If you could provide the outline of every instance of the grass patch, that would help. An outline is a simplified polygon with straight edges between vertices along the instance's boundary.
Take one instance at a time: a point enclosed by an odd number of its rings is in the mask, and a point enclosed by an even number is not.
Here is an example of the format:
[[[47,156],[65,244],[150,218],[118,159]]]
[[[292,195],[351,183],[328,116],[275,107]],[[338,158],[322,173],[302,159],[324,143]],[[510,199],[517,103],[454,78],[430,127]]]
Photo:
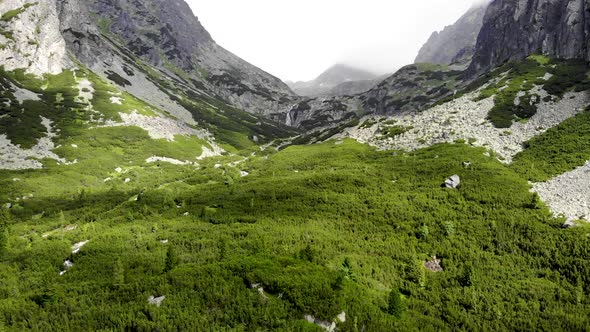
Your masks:
[[[475,330],[513,330],[517,329],[578,330],[588,325],[589,304],[585,299],[589,284],[586,226],[565,231],[544,207],[530,208],[534,198],[525,179],[501,163],[482,154],[486,150],[462,145],[441,145],[397,156],[346,139],[341,145],[292,146],[267,158],[254,157],[240,166],[251,174],[242,179],[224,158],[204,162],[199,171],[186,167],[135,164],[144,156],[140,129],[116,128],[92,131],[80,140],[89,143],[82,149],[104,151],[84,161],[96,163],[69,167],[51,167],[39,171],[0,172],[1,200],[31,192],[36,195],[0,216],[9,223],[9,245],[0,260],[0,294],[12,294],[0,298],[0,316],[7,329],[25,330],[44,325],[44,330],[76,330],[167,329],[182,326],[188,330],[251,329],[291,331],[314,328],[300,319],[307,313],[328,321],[345,310],[348,322],[339,324],[339,329],[372,331],[446,329],[460,326]],[[392,289],[400,289],[405,315],[389,315],[387,300]],[[463,186],[457,190],[442,189],[439,185],[451,174],[460,174]],[[445,271],[431,274],[422,264],[433,255],[441,258]],[[105,184],[101,178],[108,172],[117,177],[112,165],[124,166],[119,178]],[[147,297],[166,295],[161,307],[148,306]],[[90,240],[79,254],[71,255],[71,243]],[[111,145],[125,149],[118,157],[105,157]],[[66,258],[75,263],[64,276],[58,276]],[[63,232],[63,225],[77,224],[77,229]],[[474,164],[469,170],[461,166],[466,159]],[[264,296],[250,286],[254,283],[263,288]],[[132,177],[131,183],[123,184],[123,177]],[[119,164],[131,156],[132,164]],[[176,260],[168,259],[172,247]],[[221,162],[221,170],[212,166]]]
[[[21,7],[16,9],[5,12],[0,18],[0,21],[7,22],[9,22],[25,11],[30,7],[39,4],[36,2],[34,3],[29,3],[25,4]]]
[[[403,134],[414,128],[410,126],[387,126],[381,128],[381,138],[383,139],[394,138]]]
[[[541,135],[532,139],[525,143],[525,150],[514,157],[514,161],[512,165],[513,169],[524,176],[531,181],[538,182],[546,181],[555,176],[565,173],[585,164],[590,158],[590,111],[586,111],[576,116],[565,121]]]

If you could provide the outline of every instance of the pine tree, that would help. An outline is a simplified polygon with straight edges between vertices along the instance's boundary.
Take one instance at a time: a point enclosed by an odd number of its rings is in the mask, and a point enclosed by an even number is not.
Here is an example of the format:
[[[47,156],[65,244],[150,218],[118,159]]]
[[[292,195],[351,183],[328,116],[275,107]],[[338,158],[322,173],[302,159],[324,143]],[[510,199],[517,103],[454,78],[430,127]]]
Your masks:
[[[533,193],[533,194],[531,202],[529,206],[530,209],[540,209],[541,207],[541,200],[537,192]]]
[[[417,284],[421,287],[426,287],[426,271],[424,267],[424,263],[421,261],[416,259],[411,262],[407,267],[407,279]]]
[[[120,286],[124,284],[125,282],[125,272],[124,267],[120,259],[117,259],[113,268],[113,284],[116,286]]]
[[[164,272],[166,272],[170,271],[176,267],[178,263],[178,258],[174,249],[173,246],[169,246],[167,252]]]
[[[465,266],[462,274],[459,281],[462,287],[469,287],[473,285],[473,276],[474,272],[473,267],[470,262],[465,265]]]
[[[400,292],[399,289],[395,288],[390,292],[388,302],[388,313],[393,316],[397,319],[401,319],[403,316],[406,310],[405,304],[404,303]]]
[[[5,222],[0,222],[0,258],[1,258],[6,254],[8,247],[8,241],[9,235],[8,230],[8,226]]]
[[[315,253],[309,244],[300,252],[300,258],[309,262],[313,262],[314,261]]]

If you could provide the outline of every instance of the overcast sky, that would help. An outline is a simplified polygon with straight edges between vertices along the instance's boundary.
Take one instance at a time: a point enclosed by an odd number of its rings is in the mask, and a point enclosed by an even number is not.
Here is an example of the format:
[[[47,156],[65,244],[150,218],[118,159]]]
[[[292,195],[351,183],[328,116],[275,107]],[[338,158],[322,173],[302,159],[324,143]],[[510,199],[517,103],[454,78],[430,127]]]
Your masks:
[[[380,73],[390,72],[413,61],[419,49],[433,31],[437,31],[454,22],[474,4],[473,0],[187,0],[196,15],[218,44],[258,67],[284,80],[311,80],[333,64],[343,63]]]

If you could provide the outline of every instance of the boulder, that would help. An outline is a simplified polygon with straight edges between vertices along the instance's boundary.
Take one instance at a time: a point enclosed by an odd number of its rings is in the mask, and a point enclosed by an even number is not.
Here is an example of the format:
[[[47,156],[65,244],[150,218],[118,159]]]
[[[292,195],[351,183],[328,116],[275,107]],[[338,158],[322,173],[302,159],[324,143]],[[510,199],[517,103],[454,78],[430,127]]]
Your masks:
[[[461,180],[459,176],[458,175],[454,175],[450,177],[444,182],[443,186],[447,188],[454,189],[458,188],[461,184]]]
[[[150,296],[148,299],[148,303],[152,305],[156,305],[156,306],[160,307],[163,301],[166,297],[164,296],[158,297]]]
[[[428,261],[424,263],[424,267],[429,270],[433,272],[443,272],[444,270],[440,264],[441,262],[442,261],[435,256],[434,256],[431,261]]]

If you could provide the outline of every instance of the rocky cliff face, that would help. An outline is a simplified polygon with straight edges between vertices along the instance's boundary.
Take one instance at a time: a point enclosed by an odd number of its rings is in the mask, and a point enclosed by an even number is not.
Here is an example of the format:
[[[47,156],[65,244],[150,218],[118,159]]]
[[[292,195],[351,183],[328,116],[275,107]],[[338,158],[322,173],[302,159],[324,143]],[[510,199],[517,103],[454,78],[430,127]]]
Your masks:
[[[66,54],[66,44],[59,31],[59,23],[55,1],[43,0],[36,1],[24,0],[6,0],[0,2],[0,64],[7,70],[13,70],[19,68],[25,68],[26,72],[38,75],[45,73],[58,74],[71,63]]]
[[[490,1],[485,1],[474,6],[455,23],[453,25],[445,27],[444,31],[438,32],[434,32],[426,43],[421,49],[414,63],[431,63],[448,65],[457,62],[463,64],[468,61],[473,53],[477,40],[478,35],[483,23],[483,19]]]
[[[484,23],[479,36],[473,61],[469,69],[469,74],[476,75],[482,73],[507,61],[518,60],[536,52],[560,58],[582,58],[590,61],[589,45],[590,41],[590,3],[585,0],[495,0],[489,7],[484,19]]]

